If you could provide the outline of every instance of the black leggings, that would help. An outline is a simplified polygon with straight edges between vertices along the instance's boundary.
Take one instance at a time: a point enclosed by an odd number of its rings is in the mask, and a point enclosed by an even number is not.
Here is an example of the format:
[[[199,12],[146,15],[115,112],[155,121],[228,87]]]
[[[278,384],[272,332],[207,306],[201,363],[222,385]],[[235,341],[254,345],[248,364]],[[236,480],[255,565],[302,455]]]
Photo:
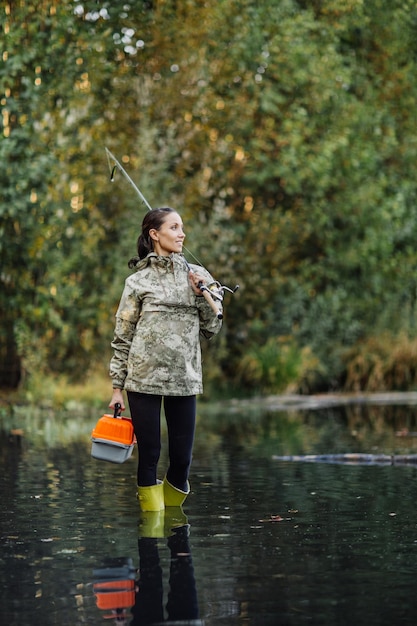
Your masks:
[[[167,471],[167,479],[174,486],[184,491],[187,489],[187,481],[192,458],[192,451],[194,440],[196,412],[196,396],[167,396],[163,398],[168,436],[169,467]],[[130,411],[137,441],[139,457],[137,476],[137,485],[142,486],[149,486],[157,483],[157,467],[160,456],[161,446],[161,428],[160,417],[162,396],[131,392],[127,392]]]

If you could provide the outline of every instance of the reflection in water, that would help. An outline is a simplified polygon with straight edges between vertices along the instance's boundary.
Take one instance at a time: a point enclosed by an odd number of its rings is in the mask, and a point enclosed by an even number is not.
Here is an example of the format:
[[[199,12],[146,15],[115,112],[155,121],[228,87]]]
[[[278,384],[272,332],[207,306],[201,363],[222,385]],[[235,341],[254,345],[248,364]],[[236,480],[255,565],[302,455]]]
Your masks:
[[[166,546],[170,554],[169,577],[169,586],[166,605],[167,619],[164,618],[164,593],[163,572],[160,556],[160,529],[169,527],[172,522],[172,511],[168,510],[168,521],[162,511],[151,515],[155,518],[151,524],[148,517],[145,521],[147,531],[143,534],[144,524],[139,525],[138,549],[139,561],[138,578],[135,582],[135,572],[132,559],[105,559],[102,567],[93,570],[94,582],[93,588],[96,599],[97,606],[103,613],[103,618],[112,619],[119,626],[142,626],[177,623],[192,626],[199,626],[204,623],[199,618],[199,613],[195,578],[189,539],[190,527],[188,523],[172,527],[166,540]],[[183,516],[182,510],[174,517]],[[163,526],[158,525],[160,521],[157,517],[162,519]],[[131,609],[131,617],[128,610]]]
[[[189,542],[189,525],[184,525],[173,529],[173,533],[167,540],[167,546],[170,552],[169,588],[166,607],[169,622],[187,621],[194,625],[200,624],[199,618],[195,579]],[[142,537],[138,539],[139,555],[139,585],[135,605],[132,610],[133,618],[130,626],[143,626],[164,623],[162,569],[160,563],[158,544],[156,538]]]
[[[136,572],[131,558],[122,559],[118,558],[109,558],[104,561],[102,567],[98,568],[93,571],[94,582],[93,589],[96,599],[97,607],[103,611],[103,617],[107,619],[114,618],[116,624],[125,624],[128,617],[127,609],[133,606],[135,601],[135,584]]]

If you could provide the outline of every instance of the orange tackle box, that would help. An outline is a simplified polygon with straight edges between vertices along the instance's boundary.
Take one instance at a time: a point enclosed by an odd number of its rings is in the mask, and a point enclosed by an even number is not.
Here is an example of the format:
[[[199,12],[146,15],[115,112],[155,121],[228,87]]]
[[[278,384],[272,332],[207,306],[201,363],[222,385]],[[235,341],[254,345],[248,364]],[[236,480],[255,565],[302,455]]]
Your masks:
[[[129,459],[132,454],[136,441],[131,418],[120,416],[120,405],[116,405],[113,416],[105,414],[98,421],[92,432],[91,437],[92,443],[91,456],[96,459],[103,460],[115,463],[122,463]]]

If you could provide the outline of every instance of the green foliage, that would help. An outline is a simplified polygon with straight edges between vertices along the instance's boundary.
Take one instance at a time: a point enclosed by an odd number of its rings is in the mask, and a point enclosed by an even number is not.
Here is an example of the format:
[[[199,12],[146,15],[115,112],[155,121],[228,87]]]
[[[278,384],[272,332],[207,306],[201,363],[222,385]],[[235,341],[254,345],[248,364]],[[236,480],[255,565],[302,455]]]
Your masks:
[[[11,354],[1,373],[1,383],[8,384],[9,363],[18,360],[23,373],[31,374],[39,369],[71,372],[79,378],[91,360],[92,354],[103,347],[97,327],[108,319],[108,310],[98,286],[102,277],[102,266],[113,261],[115,251],[106,246],[111,237],[112,222],[106,222],[89,195],[85,176],[93,174],[88,159],[89,146],[94,142],[94,126],[98,121],[92,102],[87,60],[83,56],[88,48],[88,61],[94,65],[94,53],[101,45],[83,21],[75,31],[72,3],[16,2],[5,4],[5,47],[0,75],[3,112],[3,136],[0,146],[1,159],[6,165],[2,170],[0,182],[3,192],[0,204],[0,253],[2,272],[2,325],[13,338],[19,354]],[[111,332],[111,323],[107,322],[107,332]]]
[[[302,387],[303,380],[307,378],[310,371],[318,368],[318,364],[307,347],[301,351],[292,338],[284,337],[270,337],[264,344],[247,351],[241,361],[238,374],[240,382],[245,388],[262,394],[274,394]]]
[[[114,313],[145,209],[123,176],[110,185],[104,146],[116,153],[153,207],[167,203],[181,210],[187,229],[187,247],[224,284],[242,286],[234,297],[226,295],[224,333],[215,346],[206,350],[206,376],[210,390],[254,383],[265,391],[282,389],[292,382],[307,390],[342,387],[349,367],[346,349],[387,330],[415,339],[416,329],[417,259],[415,249],[417,192],[414,105],[417,95],[415,21],[414,3],[352,0],[263,0],[238,0],[134,3],[79,1],[11,0],[2,4],[3,53],[0,77],[2,116],[0,155],[2,160],[0,214],[1,385],[16,385],[20,374],[54,370],[79,380],[101,357],[108,358]],[[313,353],[315,360],[304,377],[301,355]],[[277,337],[288,337],[287,353],[277,348]]]

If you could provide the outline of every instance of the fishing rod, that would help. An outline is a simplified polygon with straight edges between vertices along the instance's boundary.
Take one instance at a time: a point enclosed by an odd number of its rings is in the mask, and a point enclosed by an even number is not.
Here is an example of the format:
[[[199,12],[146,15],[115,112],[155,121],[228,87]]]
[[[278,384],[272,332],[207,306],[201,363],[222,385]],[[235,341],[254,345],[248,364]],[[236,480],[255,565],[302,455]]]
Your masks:
[[[223,318],[223,314],[215,300],[222,302],[223,300],[223,292],[225,290],[232,294],[236,292],[240,285],[236,285],[234,289],[232,289],[215,281],[211,286],[216,288],[216,292],[201,281],[196,285],[201,291],[205,299],[219,320]],[[134,189],[149,211],[153,210],[151,206],[135,183],[118,160],[107,147],[105,147],[110,173],[110,181],[114,183],[114,176],[117,169],[120,171]],[[201,267],[203,265],[184,245],[184,248]],[[189,271],[193,273],[193,271],[184,256],[184,261]]]

